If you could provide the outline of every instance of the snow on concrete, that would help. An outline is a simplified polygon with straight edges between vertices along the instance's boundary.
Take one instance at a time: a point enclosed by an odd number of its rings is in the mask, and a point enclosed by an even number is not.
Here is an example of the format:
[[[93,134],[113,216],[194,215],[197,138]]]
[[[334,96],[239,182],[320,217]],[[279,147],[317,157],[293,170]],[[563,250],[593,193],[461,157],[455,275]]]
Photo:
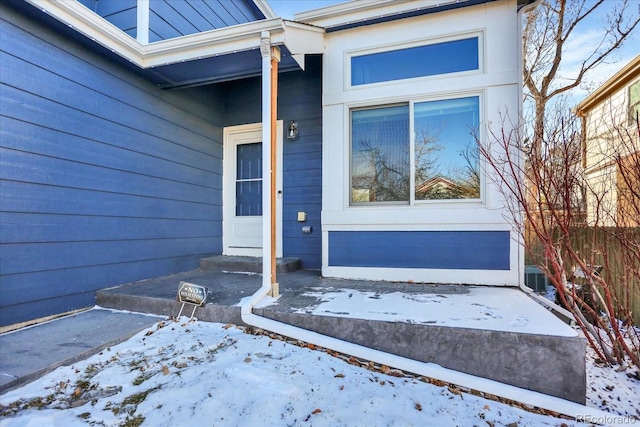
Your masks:
[[[534,334],[573,337],[577,336],[577,332],[518,289],[487,287],[474,287],[468,286],[469,293],[424,293],[396,292],[386,293],[366,292],[350,289],[314,288],[301,296],[315,297],[320,301],[316,304],[297,308],[294,312],[325,316],[343,317],[455,327]],[[277,299],[265,298],[258,307],[264,307],[278,303]]]

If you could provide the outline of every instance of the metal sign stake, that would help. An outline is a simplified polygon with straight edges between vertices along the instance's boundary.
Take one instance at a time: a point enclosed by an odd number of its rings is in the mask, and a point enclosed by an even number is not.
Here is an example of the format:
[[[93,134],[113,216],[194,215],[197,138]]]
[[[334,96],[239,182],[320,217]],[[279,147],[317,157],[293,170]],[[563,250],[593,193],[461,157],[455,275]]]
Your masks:
[[[203,286],[181,281],[178,291],[177,300],[182,303],[180,310],[177,317],[180,318],[186,304],[193,305],[193,309],[189,321],[193,320],[196,309],[206,303],[208,295],[208,289]]]

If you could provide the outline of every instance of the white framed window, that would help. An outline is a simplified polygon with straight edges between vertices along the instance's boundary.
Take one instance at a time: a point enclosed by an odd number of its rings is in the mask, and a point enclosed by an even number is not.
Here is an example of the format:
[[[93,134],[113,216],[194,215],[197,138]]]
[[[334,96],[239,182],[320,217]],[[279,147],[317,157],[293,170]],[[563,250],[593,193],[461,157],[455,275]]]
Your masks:
[[[346,59],[347,87],[355,88],[383,83],[409,79],[440,76],[448,74],[478,71],[482,70],[482,48],[483,38],[481,32],[434,39],[427,42],[423,40],[405,43],[398,45],[379,47],[372,50],[361,50],[348,53]]]
[[[628,126],[632,126],[636,124],[640,119],[640,80],[634,83],[629,87],[628,94]]]
[[[477,94],[457,97],[428,100],[411,100],[406,102],[351,109],[349,113],[350,129],[350,206],[378,204],[413,204],[436,200],[479,200],[481,196],[481,180],[478,148],[481,96]]]

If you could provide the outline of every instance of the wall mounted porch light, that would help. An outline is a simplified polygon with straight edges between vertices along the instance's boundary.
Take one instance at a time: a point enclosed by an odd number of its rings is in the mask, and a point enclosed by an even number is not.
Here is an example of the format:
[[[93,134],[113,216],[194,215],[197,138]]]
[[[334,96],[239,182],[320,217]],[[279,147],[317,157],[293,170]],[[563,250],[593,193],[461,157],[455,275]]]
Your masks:
[[[296,122],[295,121],[291,121],[287,132],[287,139],[291,140],[295,140],[297,138],[298,134],[298,127]]]

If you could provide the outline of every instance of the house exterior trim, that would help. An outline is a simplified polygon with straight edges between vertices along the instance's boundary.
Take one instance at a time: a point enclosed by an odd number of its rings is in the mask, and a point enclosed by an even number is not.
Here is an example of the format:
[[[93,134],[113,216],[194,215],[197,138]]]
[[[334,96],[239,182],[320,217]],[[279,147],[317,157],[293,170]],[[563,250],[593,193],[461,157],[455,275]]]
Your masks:
[[[439,4],[435,6],[427,8],[420,8],[391,15],[383,15],[376,17],[362,20],[355,22],[350,22],[339,25],[327,27],[327,32],[333,32],[340,31],[371,25],[393,21],[401,19],[416,17],[428,14],[436,13],[454,10],[459,8],[482,4],[497,0],[469,0],[464,3],[454,2],[456,3]]]
[[[266,0],[253,0],[254,3],[258,8],[265,16],[268,19],[277,17],[277,15],[273,10]]]
[[[637,77],[640,72],[640,55],[638,55],[629,63],[588,96],[575,107],[575,110],[578,116],[584,117],[588,110],[589,110],[599,103],[605,98],[625,86],[631,80]]]
[[[401,19],[448,11],[501,0],[454,0],[446,1],[424,0],[419,1],[411,0],[383,0],[381,1],[351,1],[296,14],[293,18],[298,21],[320,26],[326,28],[328,33]],[[517,4],[518,10],[531,6],[541,0],[518,0]]]
[[[103,19],[76,1],[50,0],[25,0],[34,6],[81,33],[87,37],[142,68],[151,68],[157,66],[200,59],[206,57],[231,54],[239,51],[259,49],[262,31],[269,31],[273,45],[285,45],[293,55],[320,53],[324,52],[324,29],[278,18],[262,20],[146,44],[140,43],[109,22]]]
[[[503,216],[507,202],[497,186],[480,172],[478,197],[419,199],[415,194],[414,172],[417,168],[415,160],[415,129],[408,125],[409,189],[406,198],[353,200],[353,171],[352,112],[357,111],[376,110],[407,105],[407,123],[413,123],[416,105],[452,101],[473,97],[478,98],[477,141],[486,145],[491,123],[501,123],[500,112],[520,112],[520,64],[511,58],[519,56],[517,0],[484,2],[438,15],[426,14],[402,20],[392,20],[374,25],[327,33],[327,50],[324,55],[323,114],[323,179],[323,188],[332,190],[323,192],[322,231],[323,244],[322,273],[328,277],[398,281],[471,283],[498,286],[513,286],[521,283],[523,270],[520,246],[516,243],[519,233]],[[352,85],[351,58],[355,55],[392,51],[408,47],[461,39],[470,35],[478,37],[478,70],[428,74],[357,85]],[[387,7],[408,8],[422,3],[382,3],[380,12]],[[481,247],[497,236],[501,243],[488,248]],[[452,238],[443,244],[441,236]],[[487,261],[486,254],[492,254],[495,258]],[[453,261],[460,254],[457,267]],[[480,158],[480,171],[485,171]],[[373,8],[364,8],[372,15]]]

